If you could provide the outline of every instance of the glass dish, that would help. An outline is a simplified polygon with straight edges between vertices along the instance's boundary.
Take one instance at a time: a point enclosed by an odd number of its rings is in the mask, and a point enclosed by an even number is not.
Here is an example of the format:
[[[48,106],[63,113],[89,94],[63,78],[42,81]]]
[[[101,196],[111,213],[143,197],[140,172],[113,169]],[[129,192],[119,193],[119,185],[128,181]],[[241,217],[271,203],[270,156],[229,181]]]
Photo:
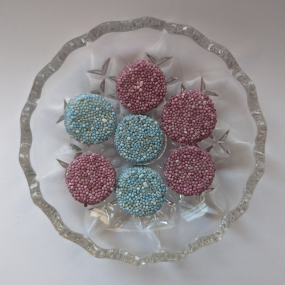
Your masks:
[[[95,257],[115,259],[139,266],[157,262],[180,260],[203,246],[219,241],[231,224],[243,214],[247,209],[255,187],[264,172],[264,153],[267,128],[258,103],[256,90],[254,84],[238,65],[231,53],[225,48],[207,38],[191,26],[171,23],[149,17],[126,21],[110,22],[99,25],[83,36],[73,39],[64,46],[49,64],[42,69],[36,77],[29,97],[21,115],[21,143],[19,159],[28,181],[33,202],[46,214],[60,235],[80,245]],[[199,146],[210,151],[215,161],[217,170],[213,185],[200,197],[181,197],[168,188],[168,200],[160,211],[152,217],[135,218],[121,211],[116,204],[114,196],[110,196],[104,203],[91,207],[85,208],[71,197],[64,183],[64,170],[56,159],[64,166],[72,160],[77,153],[89,151],[103,153],[114,165],[118,174],[129,164],[121,159],[113,148],[112,139],[100,145],[85,146],[69,138],[64,129],[61,119],[65,101],[80,93],[98,92],[112,102],[119,120],[129,113],[118,102],[114,93],[115,78],[123,66],[137,59],[148,58],[159,64],[169,82],[166,100],[172,95],[184,89],[202,90],[210,95],[214,102],[218,117],[218,123],[211,137],[201,142]],[[171,150],[179,145],[168,139],[160,158],[149,164],[161,173],[165,159]],[[164,102],[157,108],[147,114],[159,121]]]

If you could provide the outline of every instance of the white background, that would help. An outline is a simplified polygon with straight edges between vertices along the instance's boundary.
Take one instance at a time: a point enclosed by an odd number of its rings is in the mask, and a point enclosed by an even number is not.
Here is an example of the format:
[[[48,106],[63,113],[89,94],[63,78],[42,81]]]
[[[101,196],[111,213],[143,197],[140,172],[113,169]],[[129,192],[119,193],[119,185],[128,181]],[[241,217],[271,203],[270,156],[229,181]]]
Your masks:
[[[122,1],[100,0],[63,1],[55,0],[0,0],[0,126],[1,130],[0,149],[0,166],[1,200],[0,215],[1,223],[0,246],[0,284],[100,284],[161,284],[230,284],[285,284],[285,221],[284,206],[285,202],[284,147],[285,98],[284,94],[285,58],[284,54],[285,36],[285,0],[166,0],[126,0]],[[94,258],[80,247],[71,242],[60,237],[44,214],[32,203],[26,181],[18,162],[18,153],[20,138],[19,119],[21,110],[27,98],[35,76],[52,58],[66,41],[85,33],[100,23],[112,20],[124,20],[143,16],[152,16],[168,21],[192,25],[205,35],[228,48],[236,58],[241,67],[256,84],[261,107],[268,125],[268,135],[266,151],[266,172],[257,187],[248,211],[231,228],[220,242],[200,250],[183,260],[175,263],[157,264],[139,268],[121,262]]]

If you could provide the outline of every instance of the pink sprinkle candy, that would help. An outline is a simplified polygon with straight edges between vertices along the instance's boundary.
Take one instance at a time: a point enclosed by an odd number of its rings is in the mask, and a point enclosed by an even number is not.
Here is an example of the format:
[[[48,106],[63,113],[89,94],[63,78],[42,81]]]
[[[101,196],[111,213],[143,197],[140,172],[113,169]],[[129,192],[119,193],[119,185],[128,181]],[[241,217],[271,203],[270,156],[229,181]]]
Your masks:
[[[164,173],[165,179],[167,183],[171,188],[174,191],[185,196],[199,195],[203,192],[208,189],[212,182],[214,178],[215,174],[215,167],[214,162],[211,156],[208,152],[201,148],[194,146],[185,145],[173,150],[170,154],[164,166]]]
[[[80,202],[84,204],[84,206],[96,204],[101,202],[107,198],[112,192],[115,186],[116,180],[116,173],[114,168],[110,162],[103,156],[95,153],[87,153],[81,155],[74,160],[70,163],[67,169],[65,181],[68,188],[71,194],[75,200]]]
[[[198,91],[190,90],[174,95],[164,107],[161,117],[161,125],[166,134],[174,141],[181,143],[190,144],[196,143],[208,137],[215,127],[217,120],[216,110],[212,101],[209,96]]]
[[[158,106],[162,101],[166,94],[167,90],[165,77],[163,73],[158,66],[153,63],[149,61],[143,60],[140,60],[133,62],[125,67],[123,69],[120,73],[116,82],[116,90],[120,101],[123,106],[127,109],[136,114],[143,114]]]

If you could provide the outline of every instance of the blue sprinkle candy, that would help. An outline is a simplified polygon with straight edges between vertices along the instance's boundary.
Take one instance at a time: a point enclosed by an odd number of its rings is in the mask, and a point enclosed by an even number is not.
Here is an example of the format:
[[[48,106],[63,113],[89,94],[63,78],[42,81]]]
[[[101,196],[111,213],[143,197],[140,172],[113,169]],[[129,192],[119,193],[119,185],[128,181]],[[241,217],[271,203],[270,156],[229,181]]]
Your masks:
[[[96,144],[101,143],[109,139],[115,132],[117,124],[117,120],[115,112],[110,102],[106,100],[100,96],[96,94],[79,94],[73,98],[69,101],[65,110],[64,117],[64,123],[66,130],[71,137],[84,144]]]
[[[161,177],[157,171],[149,167],[143,166],[134,166],[128,168],[123,171],[118,180],[116,188],[116,195],[119,206],[126,212],[132,215],[139,216],[145,216],[152,215],[161,208],[165,200],[165,191],[166,187]]]
[[[158,156],[161,151],[164,141],[164,137],[163,132],[160,127],[158,123],[153,119],[147,116],[143,115],[128,115],[118,124],[115,135],[115,146],[119,154],[129,161],[135,164],[138,163],[145,163],[149,162],[158,157]]]

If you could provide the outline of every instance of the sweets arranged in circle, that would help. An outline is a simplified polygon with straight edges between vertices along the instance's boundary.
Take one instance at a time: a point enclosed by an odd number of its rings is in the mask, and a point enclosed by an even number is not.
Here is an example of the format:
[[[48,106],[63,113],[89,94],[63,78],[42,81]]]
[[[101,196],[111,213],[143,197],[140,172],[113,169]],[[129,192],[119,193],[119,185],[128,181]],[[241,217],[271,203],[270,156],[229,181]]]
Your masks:
[[[70,163],[67,169],[65,181],[68,188],[71,194],[75,200],[85,204],[84,206],[97,204],[103,201],[111,194],[115,187],[116,179],[116,173],[114,168],[110,162],[102,155],[95,153],[86,153],[79,156],[74,160]]]
[[[143,115],[128,115],[119,123],[116,130],[115,137],[114,141],[116,149],[120,155],[130,162],[134,163],[143,163],[150,162],[158,156],[162,149],[164,141],[164,135],[158,123],[153,119],[147,116]]]
[[[157,171],[149,167],[143,166],[134,166],[125,169],[120,176],[117,183],[116,190],[116,195],[119,206],[126,212],[132,215],[139,216],[147,216],[153,214],[161,208],[165,200],[166,187],[161,177]]]
[[[163,73],[159,67],[153,63],[149,61],[143,60],[139,60],[131,63],[124,67],[120,73],[116,81],[116,90],[120,101],[123,106],[127,109],[136,114],[141,114],[145,113],[158,106],[163,100],[167,92],[166,81],[165,77]]]
[[[164,173],[165,179],[168,185],[173,190],[178,193],[182,194],[186,196],[197,195],[201,195],[201,193],[208,189],[212,182],[214,178],[215,174],[215,167],[214,162],[211,156],[208,152],[201,148],[194,146],[184,145],[172,151],[167,160],[164,167]]]
[[[69,101],[65,110],[64,117],[64,122],[66,130],[71,137],[84,144],[97,144],[105,141],[109,139],[116,129],[117,124],[117,120],[115,112],[113,107],[110,102],[106,100],[100,96],[95,94],[79,94],[73,98]]]
[[[171,97],[171,98],[164,107],[161,117],[161,127],[172,140],[180,143],[191,144],[199,142],[209,136],[215,127],[217,120],[216,110],[212,101],[209,96],[198,91],[191,90],[189,91],[184,91]]]

